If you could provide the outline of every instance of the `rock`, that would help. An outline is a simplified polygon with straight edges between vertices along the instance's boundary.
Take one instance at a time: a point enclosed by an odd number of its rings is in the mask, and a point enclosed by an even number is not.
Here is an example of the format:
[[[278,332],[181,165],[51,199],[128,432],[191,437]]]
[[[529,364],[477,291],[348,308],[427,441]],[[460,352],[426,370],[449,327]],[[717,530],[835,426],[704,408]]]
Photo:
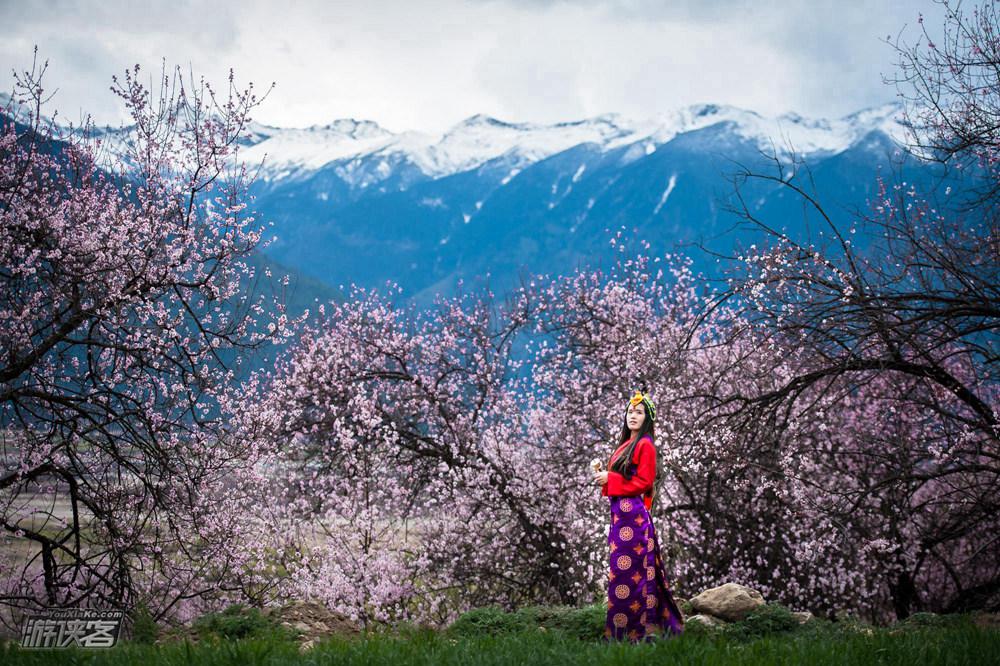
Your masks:
[[[736,583],[727,583],[721,586],[705,590],[690,600],[692,608],[699,614],[708,614],[727,621],[738,621],[744,618],[748,612],[765,603],[761,594],[757,591]]]
[[[980,612],[973,616],[973,621],[977,626],[989,629],[1000,629],[1000,613]]]
[[[343,615],[330,610],[320,603],[298,601],[279,606],[265,609],[265,614],[271,616],[281,625],[287,628],[297,630],[300,634],[300,650],[307,650],[323,639],[332,635],[351,636],[359,634],[361,630],[357,623]]]
[[[804,624],[813,619],[812,613],[808,611],[793,611],[791,616],[795,617],[799,624]]]
[[[710,615],[698,614],[699,615],[694,615],[685,619],[685,624],[694,623],[703,625],[710,628],[720,627],[725,625],[725,621]]]

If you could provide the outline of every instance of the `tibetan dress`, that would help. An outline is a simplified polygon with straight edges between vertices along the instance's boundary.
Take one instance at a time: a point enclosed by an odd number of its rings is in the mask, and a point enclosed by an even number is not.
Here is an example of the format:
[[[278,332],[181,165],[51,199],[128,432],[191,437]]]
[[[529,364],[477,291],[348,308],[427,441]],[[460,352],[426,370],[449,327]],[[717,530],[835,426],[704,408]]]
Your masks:
[[[602,495],[610,498],[610,526],[608,536],[609,558],[607,615],[604,636],[606,641],[627,639],[634,643],[658,633],[664,636],[680,634],[683,630],[683,618],[669,589],[656,533],[650,515],[656,466],[656,452],[651,438],[647,434],[637,443],[629,469],[629,479],[616,472],[608,471],[608,481],[602,488]],[[607,468],[627,447],[630,442],[625,442],[612,455]]]

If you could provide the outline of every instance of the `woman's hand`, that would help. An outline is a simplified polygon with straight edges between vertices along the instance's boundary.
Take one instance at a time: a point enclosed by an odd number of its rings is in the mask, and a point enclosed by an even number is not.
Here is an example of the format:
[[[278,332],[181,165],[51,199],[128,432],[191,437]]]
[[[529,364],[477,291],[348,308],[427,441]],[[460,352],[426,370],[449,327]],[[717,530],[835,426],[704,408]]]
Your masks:
[[[607,483],[608,471],[602,471],[594,473],[594,477],[595,484],[601,486]]]

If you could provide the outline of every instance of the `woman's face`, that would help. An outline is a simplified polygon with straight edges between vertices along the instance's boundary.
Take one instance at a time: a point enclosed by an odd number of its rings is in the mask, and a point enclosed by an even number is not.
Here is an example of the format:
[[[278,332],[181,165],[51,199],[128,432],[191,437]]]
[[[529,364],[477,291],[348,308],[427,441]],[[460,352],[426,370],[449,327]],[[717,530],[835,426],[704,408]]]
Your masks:
[[[645,410],[642,403],[630,404],[626,414],[626,422],[630,430],[635,431],[641,427],[645,420]]]

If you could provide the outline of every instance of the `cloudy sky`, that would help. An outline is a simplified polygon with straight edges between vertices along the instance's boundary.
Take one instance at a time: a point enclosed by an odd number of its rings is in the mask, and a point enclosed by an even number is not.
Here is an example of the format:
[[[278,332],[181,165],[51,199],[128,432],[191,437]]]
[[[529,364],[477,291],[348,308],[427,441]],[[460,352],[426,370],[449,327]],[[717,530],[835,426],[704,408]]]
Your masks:
[[[164,58],[222,85],[231,66],[239,82],[253,81],[258,88],[277,84],[254,118],[267,124],[301,127],[347,117],[371,119],[391,130],[440,131],[473,114],[484,113],[507,121],[548,122],[575,120],[614,111],[638,119],[684,105],[709,102],[729,104],[773,115],[793,110],[805,116],[836,117],[895,99],[895,89],[882,83],[882,76],[893,73],[896,57],[884,40],[900,35],[912,43],[919,35],[917,17],[923,11],[927,25],[940,25],[941,9],[930,0],[575,0],[415,0],[224,2],[104,0],[99,2],[1,0],[0,86],[9,92],[13,69],[30,68],[33,45],[49,61],[48,88],[59,88],[52,105],[71,120],[88,111],[101,124],[121,121],[122,107],[108,89],[113,75],[138,62],[147,73],[158,72]]]

